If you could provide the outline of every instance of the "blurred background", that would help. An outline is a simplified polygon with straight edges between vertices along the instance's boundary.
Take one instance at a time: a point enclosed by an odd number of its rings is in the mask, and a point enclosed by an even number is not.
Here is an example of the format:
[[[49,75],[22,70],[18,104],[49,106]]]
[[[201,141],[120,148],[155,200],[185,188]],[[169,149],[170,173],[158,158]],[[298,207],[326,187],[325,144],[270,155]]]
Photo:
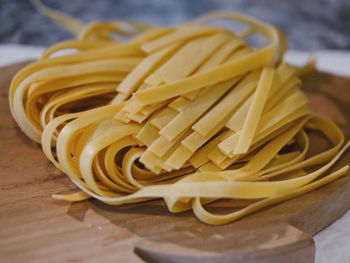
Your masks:
[[[65,12],[85,22],[90,22],[94,20],[131,19],[156,25],[174,25],[209,11],[220,10],[227,10],[242,12],[278,26],[284,31],[288,38],[290,48],[298,50],[337,49],[343,50],[350,49],[350,0],[291,0],[287,1],[273,0],[175,0],[101,0],[97,1],[87,0],[42,0],[44,4],[55,9]],[[71,35],[38,13],[29,0],[0,0],[0,44],[25,44],[47,46],[63,39],[71,38]]]

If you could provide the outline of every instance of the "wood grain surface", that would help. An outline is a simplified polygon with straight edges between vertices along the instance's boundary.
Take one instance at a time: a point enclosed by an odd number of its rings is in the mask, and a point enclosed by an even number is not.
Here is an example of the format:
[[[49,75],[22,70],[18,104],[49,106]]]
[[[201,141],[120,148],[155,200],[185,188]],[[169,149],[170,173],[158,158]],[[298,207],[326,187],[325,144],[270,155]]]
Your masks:
[[[19,64],[0,69],[0,262],[146,262],[241,262],[245,263],[304,262],[314,262],[315,248],[312,236],[333,222],[350,208],[350,179],[348,175],[316,191],[253,214],[234,223],[222,226],[208,226],[198,221],[191,212],[173,215],[169,213],[161,201],[116,207],[106,205],[94,200],[77,203],[71,203],[53,200],[50,194],[72,192],[75,188],[68,178],[47,161],[39,145],[29,140],[16,125],[10,114],[7,100],[9,83],[12,77],[24,64]],[[350,80],[319,73],[315,73],[307,78],[303,84],[315,111],[329,116],[339,124],[346,134],[350,136]],[[241,202],[220,202],[214,209],[222,211],[230,211],[235,207],[242,206]],[[349,162],[350,156],[349,152],[338,162],[337,167]],[[326,146],[319,143],[318,148]]]

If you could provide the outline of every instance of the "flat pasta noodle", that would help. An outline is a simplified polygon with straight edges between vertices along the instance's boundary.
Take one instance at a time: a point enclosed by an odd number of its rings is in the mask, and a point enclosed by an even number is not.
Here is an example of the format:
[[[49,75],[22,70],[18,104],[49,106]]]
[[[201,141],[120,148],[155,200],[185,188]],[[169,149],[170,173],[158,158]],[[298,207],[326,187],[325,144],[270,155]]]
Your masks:
[[[161,198],[173,214],[191,209],[200,221],[215,225],[230,223],[256,211],[312,191],[345,175],[349,165],[331,170],[335,163],[349,147],[350,142],[346,143],[343,132],[332,121],[313,113],[309,107],[307,98],[301,89],[301,76],[313,70],[315,62],[311,61],[301,68],[295,68],[282,62],[286,47],[286,39],[276,27],[242,15],[233,13],[212,13],[176,27],[156,27],[132,21],[116,20],[108,22],[95,22],[85,25],[71,17],[43,6],[39,1],[35,1],[39,10],[49,18],[77,35],[77,39],[60,42],[47,49],[39,60],[28,65],[17,73],[10,86],[9,101],[12,115],[25,134],[42,145],[43,152],[54,165],[68,176],[80,191],[72,194],[54,194],[54,198],[72,202],[85,200],[92,197],[111,205],[137,203]],[[249,205],[226,215],[210,213],[206,206],[222,199],[244,199],[252,201]],[[311,141],[309,132],[316,129],[332,146],[324,151],[310,156]],[[236,32],[206,24],[219,19],[226,19],[246,26],[244,31]],[[245,39],[253,34],[259,34],[266,39],[267,45],[252,47]],[[74,50],[67,55],[66,50]]]

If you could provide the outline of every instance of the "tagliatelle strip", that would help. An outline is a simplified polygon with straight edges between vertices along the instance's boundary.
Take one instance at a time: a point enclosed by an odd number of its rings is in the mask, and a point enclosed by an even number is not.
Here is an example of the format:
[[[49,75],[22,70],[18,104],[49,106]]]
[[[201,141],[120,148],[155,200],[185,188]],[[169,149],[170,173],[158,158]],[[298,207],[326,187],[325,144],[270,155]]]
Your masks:
[[[23,68],[12,80],[9,95],[11,112],[21,129],[33,140],[41,143],[43,151],[49,160],[73,181],[81,191],[73,194],[54,194],[54,198],[73,202],[94,198],[111,205],[135,203],[162,198],[170,211],[175,213],[192,209],[197,218],[206,223],[215,225],[229,223],[267,206],[285,201],[318,188],[345,175],[349,167],[345,166],[333,171],[329,171],[349,146],[340,130],[333,122],[313,113],[308,106],[308,100],[301,90],[300,76],[311,70],[314,64],[310,63],[300,70],[281,62],[287,46],[284,37],[275,27],[238,14],[228,13],[213,13],[176,27],[154,27],[131,21],[94,22],[86,26],[72,18],[49,9],[37,2],[38,7],[47,16],[78,35],[78,39],[61,42],[48,49],[39,60]],[[224,199],[250,199],[252,204],[223,216],[206,211],[206,205]],[[309,150],[313,142],[308,136],[315,129],[332,143],[333,147],[310,157]],[[225,19],[244,24],[247,28],[241,32],[231,32],[224,28],[205,25],[216,19]],[[267,40],[266,46],[251,46],[244,40],[252,34],[259,34]],[[58,55],[67,49],[75,51],[69,54]],[[116,40],[114,36],[121,36],[127,40]]]

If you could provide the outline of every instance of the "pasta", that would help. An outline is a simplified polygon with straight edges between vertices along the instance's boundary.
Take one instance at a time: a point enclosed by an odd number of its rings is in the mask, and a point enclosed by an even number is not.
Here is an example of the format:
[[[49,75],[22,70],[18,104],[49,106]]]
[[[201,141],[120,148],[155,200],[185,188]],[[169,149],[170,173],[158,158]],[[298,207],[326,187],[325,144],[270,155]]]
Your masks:
[[[38,4],[42,13],[71,30],[78,36],[76,40],[63,41],[47,49],[39,60],[20,70],[11,83],[9,98],[12,115],[26,135],[42,145],[43,152],[54,165],[68,176],[81,191],[73,194],[55,194],[53,198],[71,201],[81,201],[92,197],[111,205],[135,203],[162,198],[170,212],[176,213],[192,209],[199,220],[212,225],[229,223],[272,204],[276,204],[316,189],[346,174],[350,166],[345,166],[335,171],[329,171],[350,144],[345,142],[344,134],[333,122],[310,111],[306,97],[300,88],[301,84],[300,76],[310,71],[314,62],[301,69],[296,69],[282,61],[287,46],[284,37],[277,28],[242,15],[231,13],[212,13],[176,27],[154,27],[130,21],[96,22],[86,26],[73,19],[64,19],[63,15]],[[208,212],[206,205],[223,199],[245,199],[253,201],[249,206],[225,215]],[[333,145],[328,150],[309,157],[310,133],[317,130]],[[245,30],[238,32],[207,24],[218,19],[225,19],[245,25]],[[249,45],[246,38],[255,34],[264,37],[267,44],[255,46]],[[73,53],[58,54],[62,51],[74,49]]]

